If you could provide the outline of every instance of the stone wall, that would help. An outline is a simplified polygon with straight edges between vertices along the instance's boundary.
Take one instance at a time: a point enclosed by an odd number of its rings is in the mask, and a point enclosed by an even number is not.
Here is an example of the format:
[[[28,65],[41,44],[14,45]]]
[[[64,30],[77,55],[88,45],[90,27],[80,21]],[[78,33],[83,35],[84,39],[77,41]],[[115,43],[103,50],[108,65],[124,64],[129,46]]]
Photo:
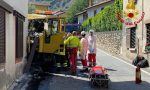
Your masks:
[[[96,32],[97,42],[97,47],[102,48],[100,49],[104,50],[109,53],[114,54],[120,54],[121,48],[122,33],[122,31],[110,31],[108,32]]]

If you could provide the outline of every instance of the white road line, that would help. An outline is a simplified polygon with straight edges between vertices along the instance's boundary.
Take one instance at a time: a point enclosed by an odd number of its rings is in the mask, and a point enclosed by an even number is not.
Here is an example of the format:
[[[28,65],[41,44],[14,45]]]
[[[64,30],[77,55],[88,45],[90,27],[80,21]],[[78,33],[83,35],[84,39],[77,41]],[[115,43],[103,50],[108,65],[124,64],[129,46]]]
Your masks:
[[[78,76],[67,75],[61,74],[49,73],[50,74],[55,76],[66,77],[71,78],[69,77],[81,80],[89,81],[89,79],[84,77],[81,77],[77,75]]]
[[[104,53],[109,56],[111,56],[111,57],[116,59],[130,66],[134,68],[136,68],[136,67],[129,63],[121,59],[111,55],[100,49],[97,49],[100,51]],[[142,72],[148,75],[150,75],[150,73],[142,69],[141,70]]]

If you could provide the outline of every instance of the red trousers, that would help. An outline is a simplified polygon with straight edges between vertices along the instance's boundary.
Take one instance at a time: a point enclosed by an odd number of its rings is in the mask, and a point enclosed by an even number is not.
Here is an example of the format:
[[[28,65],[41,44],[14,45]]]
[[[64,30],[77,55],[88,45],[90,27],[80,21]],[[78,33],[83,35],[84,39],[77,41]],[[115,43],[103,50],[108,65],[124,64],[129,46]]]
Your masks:
[[[93,66],[91,65],[95,66],[96,64],[96,54],[94,53],[90,53],[88,54],[89,66]]]
[[[76,48],[72,48],[68,51],[70,51],[70,61],[71,71],[72,73],[76,73],[77,63],[76,65],[77,61],[77,53],[78,49]]]
[[[84,69],[85,68],[87,67],[87,60],[86,59],[84,60],[82,59],[81,61]]]

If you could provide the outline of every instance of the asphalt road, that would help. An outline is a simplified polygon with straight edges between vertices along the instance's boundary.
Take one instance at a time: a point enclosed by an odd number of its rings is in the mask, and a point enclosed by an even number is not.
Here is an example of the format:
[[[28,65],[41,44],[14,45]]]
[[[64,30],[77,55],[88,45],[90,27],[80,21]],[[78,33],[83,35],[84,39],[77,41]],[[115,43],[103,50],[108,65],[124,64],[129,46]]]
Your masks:
[[[142,72],[142,83],[138,85],[136,84],[135,83],[135,68],[132,66],[128,64],[123,62],[122,60],[117,60],[119,59],[112,57],[114,56],[109,55],[102,51],[98,49],[97,52],[97,64],[101,66],[104,66],[108,71],[108,72],[110,79],[109,88],[108,90],[150,90],[150,75],[146,74]],[[40,87],[39,85],[39,90],[106,90],[108,89],[102,88],[94,88],[90,87],[89,83],[89,79],[88,79],[86,74],[83,74],[78,72],[78,75],[76,76],[72,76],[67,73],[63,74],[65,73],[59,74],[55,74],[47,78],[45,81],[41,82]],[[78,69],[81,69],[81,67],[79,64]]]

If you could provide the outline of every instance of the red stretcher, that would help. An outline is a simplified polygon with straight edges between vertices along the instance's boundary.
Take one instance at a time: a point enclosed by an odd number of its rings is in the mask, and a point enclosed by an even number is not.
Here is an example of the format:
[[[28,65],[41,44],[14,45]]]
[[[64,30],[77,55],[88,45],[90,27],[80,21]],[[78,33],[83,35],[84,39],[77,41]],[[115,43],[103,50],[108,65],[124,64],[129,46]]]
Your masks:
[[[107,72],[105,68],[101,66],[94,66],[96,67],[92,67],[90,70],[89,74],[90,84],[92,87],[95,86],[108,88],[109,87],[108,83],[109,85],[109,78]]]

